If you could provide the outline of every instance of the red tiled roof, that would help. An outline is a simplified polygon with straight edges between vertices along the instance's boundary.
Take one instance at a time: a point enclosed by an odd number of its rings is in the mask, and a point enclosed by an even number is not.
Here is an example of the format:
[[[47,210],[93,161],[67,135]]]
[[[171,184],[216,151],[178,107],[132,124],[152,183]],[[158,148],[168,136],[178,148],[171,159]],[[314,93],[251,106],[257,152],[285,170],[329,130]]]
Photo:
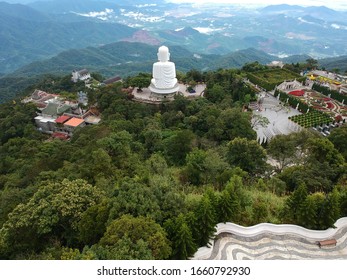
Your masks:
[[[62,115],[64,116],[61,116],[55,120],[56,123],[61,124],[65,123],[67,121],[72,117],[68,116]]]
[[[75,118],[71,118],[70,120],[64,123],[64,125],[65,125],[73,127],[77,127],[83,123],[84,121],[83,119]]]

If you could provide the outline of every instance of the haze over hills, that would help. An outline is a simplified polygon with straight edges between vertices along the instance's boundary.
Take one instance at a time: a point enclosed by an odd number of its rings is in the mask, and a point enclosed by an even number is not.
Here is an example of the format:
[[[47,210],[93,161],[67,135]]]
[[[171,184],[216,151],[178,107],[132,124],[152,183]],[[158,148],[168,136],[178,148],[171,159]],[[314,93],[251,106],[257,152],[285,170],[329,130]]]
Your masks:
[[[324,7],[305,7],[285,5],[270,6],[256,10],[238,6],[227,5],[222,8],[218,5],[212,6],[193,6],[189,4],[180,4],[168,3],[163,0],[149,1],[145,0],[127,1],[116,1],[107,0],[99,1],[87,0],[61,1],[54,0],[34,2],[24,6],[0,2],[0,28],[1,32],[0,59],[0,73],[9,73],[31,62],[49,58],[64,50],[88,47],[94,47],[123,40],[158,45],[162,44],[179,45],[194,53],[222,55],[251,47],[281,57],[302,54],[306,54],[316,58],[347,55],[347,21],[346,12],[335,11]]]

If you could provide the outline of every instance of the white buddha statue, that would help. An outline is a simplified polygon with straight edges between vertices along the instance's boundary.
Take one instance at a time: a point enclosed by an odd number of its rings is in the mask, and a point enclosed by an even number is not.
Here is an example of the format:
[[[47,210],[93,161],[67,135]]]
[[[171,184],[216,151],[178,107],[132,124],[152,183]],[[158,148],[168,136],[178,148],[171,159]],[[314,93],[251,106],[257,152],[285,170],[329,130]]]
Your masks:
[[[166,94],[173,93],[177,92],[179,88],[178,83],[176,76],[175,64],[169,61],[170,57],[169,49],[165,46],[161,46],[158,50],[158,59],[159,61],[153,64],[153,77],[151,83],[149,87],[152,92],[160,94]]]

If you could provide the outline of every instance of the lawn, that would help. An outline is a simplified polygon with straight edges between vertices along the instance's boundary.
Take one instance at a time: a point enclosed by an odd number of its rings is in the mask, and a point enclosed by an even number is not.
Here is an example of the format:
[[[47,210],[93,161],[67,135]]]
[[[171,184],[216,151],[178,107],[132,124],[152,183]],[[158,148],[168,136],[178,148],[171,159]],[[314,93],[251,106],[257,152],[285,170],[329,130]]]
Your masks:
[[[254,73],[252,73],[260,79],[265,80],[269,83],[272,84],[279,84],[287,80],[292,80],[301,78],[301,76],[293,72],[283,69],[270,69],[266,70],[260,71]]]
[[[253,83],[258,85],[266,89],[267,90],[272,90],[278,85],[287,80],[292,80],[296,79],[299,80],[306,79],[295,73],[285,69],[281,69],[277,68],[275,69],[270,69],[247,73],[247,76],[249,80]]]

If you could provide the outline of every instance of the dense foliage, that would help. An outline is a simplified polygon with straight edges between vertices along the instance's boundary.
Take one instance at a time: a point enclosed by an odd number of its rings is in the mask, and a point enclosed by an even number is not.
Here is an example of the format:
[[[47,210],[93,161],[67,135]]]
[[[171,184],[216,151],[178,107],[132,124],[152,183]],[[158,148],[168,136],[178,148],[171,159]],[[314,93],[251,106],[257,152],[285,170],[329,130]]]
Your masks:
[[[336,219],[347,214],[346,160],[345,127],[335,131],[328,139],[307,131],[287,136],[276,136],[265,149],[255,141],[256,135],[251,126],[251,114],[242,110],[242,105],[254,96],[254,92],[241,82],[238,72],[230,70],[202,73],[194,70],[183,76],[188,82],[207,82],[206,97],[191,100],[178,96],[174,101],[159,106],[137,103],[121,90],[121,84],[103,87],[90,94],[95,100],[102,115],[103,123],[77,130],[70,142],[48,139],[36,131],[32,120],[36,109],[30,105],[8,103],[0,106],[0,259],[186,259],[192,256],[198,247],[208,244],[213,236],[216,223],[229,221],[247,226],[262,222],[289,222],[315,229],[324,229],[333,225]],[[268,164],[268,158],[279,163],[274,166]]]

